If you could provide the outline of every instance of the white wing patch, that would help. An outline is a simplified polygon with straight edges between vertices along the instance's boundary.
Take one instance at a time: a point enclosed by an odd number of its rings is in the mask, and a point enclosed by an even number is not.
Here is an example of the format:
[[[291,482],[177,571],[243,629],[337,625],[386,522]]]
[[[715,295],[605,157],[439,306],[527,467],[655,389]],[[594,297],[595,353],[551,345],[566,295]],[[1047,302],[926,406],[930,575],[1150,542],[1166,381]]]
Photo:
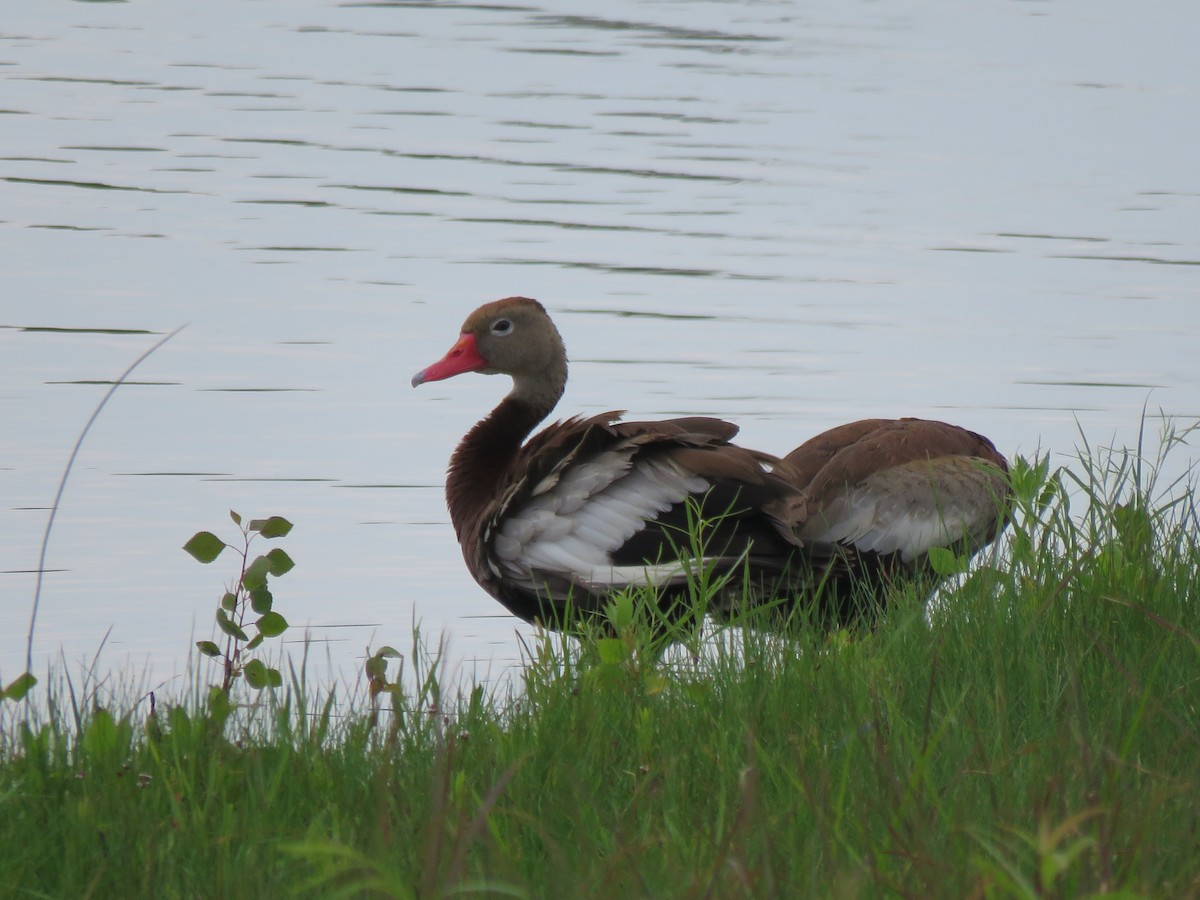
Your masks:
[[[947,457],[930,462],[911,463],[876,473],[847,488],[800,528],[800,538],[807,543],[840,543],[883,554],[898,553],[905,563],[926,554],[931,547],[943,547],[965,539],[972,548],[984,543],[989,531],[996,521],[996,499],[1002,489],[1002,475],[990,472],[981,461],[965,457]]]
[[[706,492],[710,483],[661,456],[630,463],[636,447],[607,451],[581,464],[569,465],[546,477],[534,488],[531,500],[516,510],[509,509],[496,530],[491,546],[494,569],[532,590],[539,590],[546,574],[562,577],[573,583],[595,589],[641,584],[660,584],[679,576],[685,567],[677,561],[647,566],[614,566],[610,555],[656,517],[693,494]]]

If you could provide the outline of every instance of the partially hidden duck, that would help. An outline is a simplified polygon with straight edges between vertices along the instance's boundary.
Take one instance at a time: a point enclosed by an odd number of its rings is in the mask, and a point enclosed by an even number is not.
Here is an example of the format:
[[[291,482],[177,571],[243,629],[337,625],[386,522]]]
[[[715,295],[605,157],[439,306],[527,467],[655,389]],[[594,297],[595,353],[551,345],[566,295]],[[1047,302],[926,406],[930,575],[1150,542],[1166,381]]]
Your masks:
[[[627,423],[618,411],[559,421],[528,437],[559,402],[567,380],[567,356],[560,334],[540,302],[514,296],[482,305],[466,319],[459,338],[444,357],[413,376],[413,386],[470,372],[510,375],[514,384],[507,396],[466,434],[451,457],[445,488],[450,515],[470,573],[487,592],[520,618],[560,629],[572,629],[575,617],[599,614],[615,590],[651,584],[666,622],[691,609],[681,602],[703,568],[709,583],[728,575],[728,589],[709,599],[709,612],[726,618],[741,611],[748,585],[753,604],[771,603],[782,622],[797,603],[816,603],[819,615],[834,624],[850,623],[883,598],[890,580],[931,575],[926,554],[934,546],[971,554],[993,540],[1006,520],[1009,500],[1006,462],[988,439],[954,425],[914,418],[861,420],[827,430],[781,458],[732,444],[738,428],[720,419],[701,416]]]

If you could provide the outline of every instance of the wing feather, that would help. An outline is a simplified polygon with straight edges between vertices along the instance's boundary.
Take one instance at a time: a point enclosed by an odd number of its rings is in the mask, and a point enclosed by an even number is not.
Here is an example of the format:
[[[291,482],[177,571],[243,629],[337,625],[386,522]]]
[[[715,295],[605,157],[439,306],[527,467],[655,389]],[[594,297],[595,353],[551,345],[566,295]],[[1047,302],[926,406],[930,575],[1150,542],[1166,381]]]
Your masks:
[[[596,591],[617,585],[674,583],[683,577],[683,562],[657,559],[670,544],[662,537],[642,538],[649,524],[668,514],[674,518],[690,498],[702,499],[720,482],[722,495],[734,496],[742,489],[792,496],[798,493],[792,485],[770,472],[777,460],[727,443],[738,429],[723,420],[698,417],[645,423],[613,422],[605,416],[554,425],[528,442],[527,450],[541,454],[522,477],[514,478],[500,503],[493,507],[482,547],[491,567],[502,572],[505,579],[531,591],[559,590],[572,584]],[[644,547],[651,560],[632,564],[625,553],[618,564],[613,557],[633,544]]]

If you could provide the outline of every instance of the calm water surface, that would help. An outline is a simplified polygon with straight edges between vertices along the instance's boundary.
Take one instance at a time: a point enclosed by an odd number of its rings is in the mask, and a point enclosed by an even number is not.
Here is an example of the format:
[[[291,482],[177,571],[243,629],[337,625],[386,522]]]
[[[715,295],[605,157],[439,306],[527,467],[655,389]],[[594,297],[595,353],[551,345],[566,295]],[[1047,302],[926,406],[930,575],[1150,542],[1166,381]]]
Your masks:
[[[745,443],[783,453],[820,429],[860,416],[912,414],[948,419],[989,434],[1007,454],[1053,448],[1064,462],[1080,441],[1133,443],[1143,407],[1191,422],[1200,416],[1200,65],[1194,51],[1200,4],[1174,0],[1147,17],[1132,3],[696,2],[505,4],[216,0],[206,4],[58,3],[11,8],[0,31],[0,599],[0,679],[21,671],[40,535],[71,443],[112,379],[165,332],[189,325],[118,391],[84,444],[51,541],[34,662],[90,660],[108,631],[101,666],[151,670],[160,681],[182,671],[192,639],[209,636],[215,601],[234,574],[227,559],[203,569],[178,548],[201,527],[233,535],[226,510],[288,516],[297,528],[284,543],[298,567],[276,586],[278,607],[337,671],[351,671],[368,644],[406,646],[415,621],[468,673],[498,678],[518,660],[520,625],[476,587],[463,567],[441,496],[444,463],[458,438],[507,389],[501,379],[463,378],[410,391],[408,378],[450,346],[463,318],[478,302],[516,293],[541,298],[556,315],[573,360],[563,414],[625,407],[640,418],[705,412],[740,422]]]

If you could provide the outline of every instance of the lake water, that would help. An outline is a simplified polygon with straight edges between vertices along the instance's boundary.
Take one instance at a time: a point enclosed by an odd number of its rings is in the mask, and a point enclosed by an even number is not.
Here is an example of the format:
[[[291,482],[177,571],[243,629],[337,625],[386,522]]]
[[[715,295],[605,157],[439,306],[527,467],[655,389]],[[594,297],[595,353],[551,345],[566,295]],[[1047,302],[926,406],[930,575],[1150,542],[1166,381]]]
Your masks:
[[[1190,422],[1200,417],[1200,57],[1200,3],[1176,0],[1149,9],[1124,2],[643,2],[508,4],[216,0],[206,4],[70,3],[13,5],[0,29],[0,679],[21,672],[42,529],[72,442],[113,378],[167,331],[188,327],[140,367],[104,410],[81,450],[52,535],[35,644],[35,673],[64,658],[71,670],[103,648],[101,669],[150,669],[160,682],[182,671],[193,640],[209,636],[216,599],[236,573],[226,557],[204,569],[179,549],[200,528],[234,536],[226,512],[287,515],[297,526],[283,544],[298,566],[275,586],[278,606],[323,665],[351,673],[368,645],[407,647],[414,622],[466,673],[496,679],[518,662],[521,625],[481,592],[464,569],[441,497],[444,464],[459,436],[505,392],[503,380],[467,377],[410,390],[409,377],[449,348],[465,315],[480,302],[516,293],[539,298],[555,313],[573,361],[562,415],[625,408],[638,418],[707,413],[739,422],[744,443],[782,454],[816,431],[853,418],[909,414],[947,419],[988,434],[1007,455],[1051,448],[1065,462],[1079,442],[1133,444],[1143,408]]]

